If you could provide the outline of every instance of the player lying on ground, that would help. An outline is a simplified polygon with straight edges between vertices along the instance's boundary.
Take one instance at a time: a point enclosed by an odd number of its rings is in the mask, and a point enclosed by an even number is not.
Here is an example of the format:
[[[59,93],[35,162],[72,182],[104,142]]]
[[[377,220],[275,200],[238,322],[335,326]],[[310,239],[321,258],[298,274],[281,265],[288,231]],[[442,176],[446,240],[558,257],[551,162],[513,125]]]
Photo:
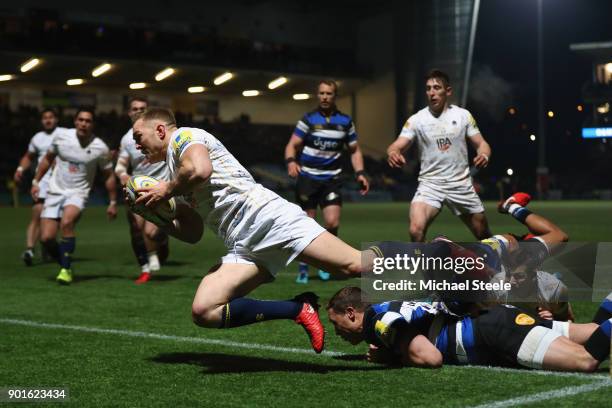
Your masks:
[[[174,115],[168,110],[151,108],[137,119],[133,126],[133,135],[137,146],[151,163],[165,161],[170,169],[170,182],[163,181],[148,189],[141,189],[137,204],[145,204],[152,209],[173,197],[182,196],[184,200],[177,200],[176,220],[163,228],[171,235],[186,242],[197,243],[202,237],[204,223],[223,240],[228,252],[202,281],[195,295],[192,308],[193,319],[196,324],[210,328],[231,328],[273,319],[293,319],[305,328],[315,351],[321,352],[324,346],[324,331],[316,311],[307,301],[263,301],[244,297],[260,285],[273,280],[277,272],[294,259],[308,263],[337,275],[356,276],[361,272],[361,253],[325,230],[298,207],[257,183],[248,172],[215,137],[202,129],[177,127]]]
[[[502,279],[510,283],[513,288],[509,291],[498,291],[492,294],[491,300],[500,303],[509,303],[533,313],[537,313],[541,318],[560,321],[575,320],[571,305],[568,300],[568,289],[562,281],[551,273],[544,271],[538,262],[525,262],[515,267],[509,267],[494,276],[493,281]],[[526,208],[532,198],[528,194],[519,192],[514,194],[506,200],[500,203],[498,207],[499,212],[509,214],[522,223],[528,228],[529,233],[519,237],[512,234],[503,235],[515,249],[520,242],[527,242],[534,239],[541,239],[548,249],[548,254],[553,254],[560,249],[561,245],[569,240],[568,234],[552,221],[541,215],[535,214]],[[522,302],[517,299],[530,299],[530,302]]]
[[[537,368],[550,370],[591,372],[596,370],[600,363],[609,357],[612,326],[611,295],[602,303],[596,317],[598,323],[577,324],[542,319],[512,306],[496,305],[476,318],[455,316],[449,313],[443,303],[408,302],[396,301],[373,304],[363,302],[361,290],[357,287],[344,287],[333,296],[327,306],[328,315],[337,335],[354,345],[364,341],[371,345],[367,357],[368,361],[436,369],[444,364],[463,364]]]
[[[486,297],[479,296],[477,301],[489,301],[497,303],[507,303],[512,300],[525,299],[534,300],[527,303],[521,302],[516,305],[544,318],[559,320],[574,320],[567,298],[567,289],[563,283],[551,274],[540,270],[541,262],[568,240],[568,235],[558,226],[548,219],[527,209],[530,198],[526,193],[517,193],[500,205],[500,211],[510,214],[529,229],[529,234],[519,238],[512,234],[496,235],[478,242],[457,244],[444,237],[437,237],[429,244],[390,242],[381,243],[373,248],[379,257],[393,257],[397,254],[412,254],[417,251],[428,256],[475,257],[485,257],[487,267],[485,271],[469,271],[463,275],[466,279],[473,278],[492,282],[509,281],[513,288],[509,291],[500,290],[489,292]],[[456,313],[465,315],[482,307],[475,300],[472,306],[465,299],[461,299],[461,311],[457,310],[447,296],[448,306]]]

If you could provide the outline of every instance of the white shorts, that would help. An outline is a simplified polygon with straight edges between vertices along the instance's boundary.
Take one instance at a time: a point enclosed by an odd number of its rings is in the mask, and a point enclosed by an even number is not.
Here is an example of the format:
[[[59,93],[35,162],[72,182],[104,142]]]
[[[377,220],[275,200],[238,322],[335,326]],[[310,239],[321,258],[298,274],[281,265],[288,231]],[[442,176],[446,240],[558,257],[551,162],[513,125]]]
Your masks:
[[[48,194],[49,182],[50,177],[43,177],[41,181],[39,183],[39,190],[38,199],[41,200],[45,200]]]
[[[247,230],[242,232],[234,241],[233,247],[228,249],[229,253],[221,258],[221,263],[254,264],[264,268],[273,276],[295,259],[312,241],[326,230],[313,219],[307,216],[305,212],[298,206],[279,197],[269,202],[260,210]]]
[[[451,211],[456,215],[482,213],[484,212],[484,207],[473,186],[471,179],[467,179],[465,183],[451,187],[422,181],[420,182],[413,198],[411,202],[423,202],[440,210],[445,203]]]
[[[41,215],[41,218],[46,218],[57,219],[62,218],[64,206],[71,205],[78,207],[82,211],[85,207],[87,199],[81,196],[74,194],[59,194],[48,192],[46,197]]]

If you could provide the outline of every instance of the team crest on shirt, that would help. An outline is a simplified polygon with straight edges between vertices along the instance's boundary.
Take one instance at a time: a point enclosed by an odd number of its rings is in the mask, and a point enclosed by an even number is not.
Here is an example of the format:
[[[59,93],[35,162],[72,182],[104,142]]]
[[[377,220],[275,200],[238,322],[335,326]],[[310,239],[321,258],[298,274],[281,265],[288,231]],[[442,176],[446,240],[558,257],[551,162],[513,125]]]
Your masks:
[[[524,313],[520,313],[522,314],[517,315],[515,319],[515,323],[518,325],[532,325],[535,323],[535,319],[532,317]]]
[[[177,135],[172,142],[172,146],[173,150],[176,155],[180,155],[184,149],[193,139],[192,132],[188,130],[184,130]]]

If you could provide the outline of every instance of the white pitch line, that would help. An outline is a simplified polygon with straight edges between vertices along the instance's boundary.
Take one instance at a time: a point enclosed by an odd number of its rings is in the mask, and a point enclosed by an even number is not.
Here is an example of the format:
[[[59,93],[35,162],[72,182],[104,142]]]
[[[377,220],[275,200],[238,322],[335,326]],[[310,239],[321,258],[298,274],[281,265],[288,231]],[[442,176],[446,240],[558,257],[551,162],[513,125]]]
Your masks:
[[[314,354],[314,350],[308,349],[296,348],[276,346],[267,344],[247,343],[198,337],[177,336],[146,332],[117,329],[108,329],[102,328],[41,322],[26,320],[4,318],[0,318],[0,323],[40,328],[66,330],[94,333],[163,340],[200,344],[215,345],[254,350],[261,350],[290,353],[291,354]],[[566,372],[556,372],[552,371],[519,369],[482,366],[449,366],[450,368],[459,370],[466,369],[481,369],[493,371],[525,374],[529,374],[586,379],[595,380],[607,379],[608,375],[603,375]],[[324,351],[320,354],[331,357],[345,355],[346,353],[331,351]]]
[[[256,350],[261,350],[290,353],[295,354],[316,354],[313,350],[252,343],[245,343],[216,339],[168,335],[146,332],[115,329],[108,329],[82,326],[47,323],[33,321],[13,319],[0,318],[0,323],[40,328],[69,330],[92,333],[106,334],[162,340],[222,346]],[[346,353],[329,351],[323,351],[321,354],[328,356],[338,356]]]
[[[612,386],[612,381],[608,378],[604,379],[600,379],[591,383],[578,386],[571,386],[555,390],[548,391],[494,402],[476,406],[472,408],[500,408],[509,407],[544,401],[550,399],[567,397],[589,392],[595,391],[599,389]]]
[[[504,372],[520,374],[533,374],[547,376],[562,377],[575,378],[585,380],[599,380],[608,378],[610,376],[606,374],[592,374],[577,372],[566,372],[552,371],[528,369],[499,367],[491,366],[485,366],[466,365],[462,366],[450,366],[454,369],[484,369],[490,371]]]

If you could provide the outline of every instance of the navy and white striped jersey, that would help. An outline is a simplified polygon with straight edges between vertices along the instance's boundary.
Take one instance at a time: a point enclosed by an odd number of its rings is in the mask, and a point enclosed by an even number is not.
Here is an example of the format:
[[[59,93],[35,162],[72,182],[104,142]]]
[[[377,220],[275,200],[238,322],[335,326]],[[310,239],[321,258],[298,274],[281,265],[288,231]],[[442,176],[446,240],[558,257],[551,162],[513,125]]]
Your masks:
[[[444,364],[474,364],[479,361],[475,352],[475,338],[471,317],[460,318],[451,314],[443,303],[439,302],[428,303],[424,302],[391,301],[373,305],[365,311],[363,325],[364,337],[366,341],[379,347],[384,347],[399,354],[398,333],[402,330],[406,330],[414,337],[420,334],[429,338],[442,354]]]
[[[357,143],[357,134],[351,117],[336,110],[329,116],[323,115],[318,109],[306,114],[297,124],[293,133],[304,140],[304,146],[299,158],[299,162],[301,166],[301,175],[317,180],[328,180],[338,175],[342,169],[341,155],[344,145],[349,145]]]

